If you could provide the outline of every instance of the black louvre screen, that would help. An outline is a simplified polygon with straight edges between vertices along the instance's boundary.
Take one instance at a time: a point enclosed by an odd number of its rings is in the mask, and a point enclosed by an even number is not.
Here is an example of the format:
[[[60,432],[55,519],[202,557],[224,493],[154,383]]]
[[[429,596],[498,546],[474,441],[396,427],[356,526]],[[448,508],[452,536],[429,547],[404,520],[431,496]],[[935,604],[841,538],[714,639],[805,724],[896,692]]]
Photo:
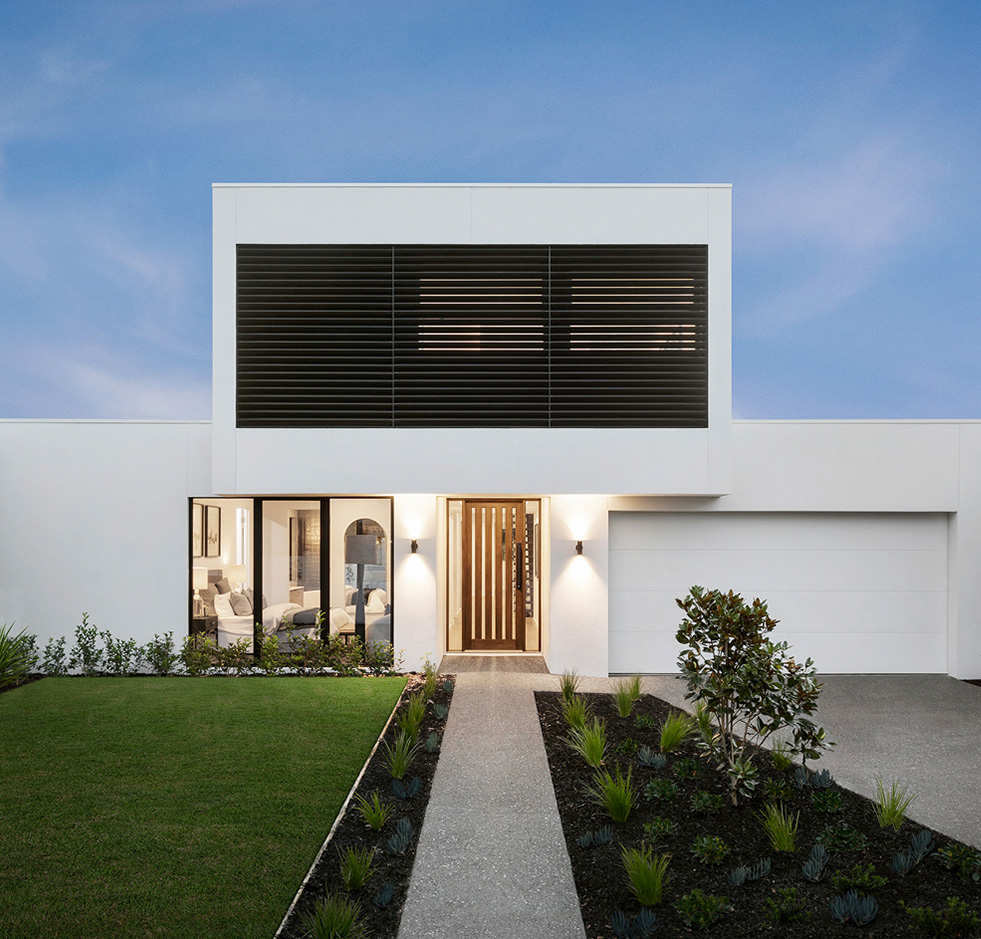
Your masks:
[[[707,427],[707,246],[409,246],[239,245],[237,280],[237,424],[241,427],[415,426]]]

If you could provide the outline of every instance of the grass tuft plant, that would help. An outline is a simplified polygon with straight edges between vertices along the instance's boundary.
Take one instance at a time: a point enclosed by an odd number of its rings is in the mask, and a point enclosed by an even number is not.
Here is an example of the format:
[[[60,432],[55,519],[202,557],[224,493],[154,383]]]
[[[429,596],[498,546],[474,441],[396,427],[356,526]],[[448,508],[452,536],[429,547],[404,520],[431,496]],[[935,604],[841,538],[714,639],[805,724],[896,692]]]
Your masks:
[[[662,723],[660,733],[660,748],[662,753],[668,753],[677,749],[694,730],[695,722],[693,718],[681,711],[673,711]]]
[[[373,790],[369,798],[359,795],[355,797],[355,805],[357,810],[361,815],[367,826],[373,830],[378,831],[383,827],[393,811],[393,806],[380,800],[378,790]]]
[[[340,854],[340,872],[342,880],[348,892],[360,892],[373,872],[374,848],[350,848]]]
[[[590,715],[590,707],[587,700],[583,696],[575,695],[567,699],[563,697],[562,704],[563,717],[570,727],[580,729],[584,728]]]
[[[569,747],[581,756],[590,767],[597,768],[602,764],[607,750],[605,723],[601,720],[595,717],[592,722],[580,729],[573,727],[567,740]]]
[[[32,651],[31,639],[24,630],[13,636],[12,632],[14,623],[9,625],[4,624],[0,629],[0,690],[15,685],[27,677],[28,673],[35,663],[37,656]]]
[[[629,717],[634,706],[641,696],[641,680],[639,675],[635,675],[629,678],[622,678],[617,682],[613,695],[614,700],[619,716],[623,718]]]
[[[655,854],[652,847],[642,848],[621,848],[621,861],[629,882],[629,887],[636,900],[644,907],[659,905],[662,901],[664,887],[668,880],[667,868],[671,859],[671,854]]]
[[[874,809],[880,828],[891,826],[894,830],[898,831],[906,817],[906,811],[917,797],[915,793],[911,792],[908,786],[900,787],[899,781],[893,781],[887,792],[880,775],[875,775],[875,786]]]
[[[394,748],[386,742],[385,746],[386,754],[384,758],[385,765],[393,779],[402,780],[418,752],[419,746],[410,739],[404,731],[397,735]]]
[[[799,820],[799,812],[792,816],[788,810],[781,804],[770,803],[757,815],[775,851],[793,853],[796,849],[796,837]]]
[[[564,702],[568,703],[577,697],[578,690],[581,680],[575,669],[563,672],[560,678],[560,690]]]
[[[593,785],[586,789],[586,793],[592,801],[604,808],[614,822],[625,822],[636,802],[636,793],[631,779],[632,770],[628,768],[626,776],[623,776],[619,763],[615,768],[615,775],[608,770],[602,770],[596,773]]]
[[[396,714],[396,721],[403,734],[407,736],[412,744],[416,744],[422,723],[425,717],[427,698],[422,691],[410,695],[407,704]]]
[[[775,769],[781,772],[785,772],[793,767],[793,756],[789,746],[784,740],[778,740],[774,745],[771,751],[771,760]]]
[[[312,913],[307,915],[304,924],[311,939],[365,939],[367,932],[361,917],[361,906],[338,893],[327,893],[324,899],[317,902]]]

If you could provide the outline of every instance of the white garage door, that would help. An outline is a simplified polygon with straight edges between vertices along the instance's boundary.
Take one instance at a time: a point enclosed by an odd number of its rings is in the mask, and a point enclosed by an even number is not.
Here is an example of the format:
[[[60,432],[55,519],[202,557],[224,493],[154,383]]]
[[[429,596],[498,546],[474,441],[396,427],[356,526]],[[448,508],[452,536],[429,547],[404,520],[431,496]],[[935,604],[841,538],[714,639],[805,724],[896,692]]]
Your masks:
[[[946,673],[947,559],[947,515],[939,514],[715,513],[610,513],[610,672],[676,672],[680,647],[674,636],[683,614],[674,601],[696,584],[709,589],[734,590],[749,600],[757,596],[768,601],[770,615],[780,621],[772,638],[789,642],[797,659],[813,658],[820,673],[903,672]]]

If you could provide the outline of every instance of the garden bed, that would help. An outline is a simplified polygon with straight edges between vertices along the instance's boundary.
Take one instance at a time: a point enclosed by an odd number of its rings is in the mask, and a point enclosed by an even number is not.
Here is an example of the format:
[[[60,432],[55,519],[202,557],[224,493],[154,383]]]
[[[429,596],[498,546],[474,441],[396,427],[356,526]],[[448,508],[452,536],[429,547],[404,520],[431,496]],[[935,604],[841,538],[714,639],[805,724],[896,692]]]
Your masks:
[[[777,771],[768,753],[758,754],[760,781],[755,797],[738,806],[730,805],[727,776],[709,769],[692,736],[668,757],[663,769],[644,768],[630,752],[640,745],[659,751],[660,724],[673,710],[668,703],[649,695],[641,697],[628,718],[619,717],[610,694],[584,694],[594,715],[605,721],[608,745],[604,768],[630,774],[638,799],[626,822],[614,824],[604,809],[590,801],[584,790],[594,782],[595,771],[565,742],[570,729],[562,715],[561,694],[537,692],[536,699],[556,796],[588,938],[614,937],[611,919],[617,910],[634,919],[642,908],[632,895],[621,861],[621,849],[652,846],[655,853],[671,855],[662,903],[652,908],[657,922],[656,937],[704,936],[708,939],[736,939],[766,935],[800,939],[863,935],[883,939],[917,935],[899,901],[913,907],[945,908],[948,897],[963,898],[976,913],[979,909],[979,883],[961,878],[942,864],[936,850],[958,844],[948,837],[931,831],[934,850],[903,877],[893,870],[894,856],[906,851],[921,826],[907,819],[898,830],[880,827],[871,801],[834,784],[824,790],[795,784],[795,768]],[[887,882],[871,892],[879,907],[872,922],[862,928],[833,922],[829,901],[843,891],[834,887],[833,876],[852,871],[856,864],[871,866]],[[765,792],[784,787],[784,804],[799,820],[795,853],[775,852],[757,817],[768,800]],[[803,877],[802,866],[827,825],[847,824],[864,847],[832,849],[823,880],[814,884]],[[675,905],[694,889],[726,899],[727,910],[712,924],[698,930],[684,923]],[[784,889],[795,888],[805,919],[777,924],[767,913],[767,902],[777,900]],[[697,837],[720,837],[730,851],[719,864],[704,864],[690,851]],[[770,872],[735,887],[728,881],[729,872],[740,866],[752,867],[768,857]],[[721,797],[722,806],[714,815],[692,811],[691,800],[699,791]],[[660,778],[677,786],[677,797],[664,801],[645,797],[646,786]],[[583,848],[580,837],[612,826],[612,841]],[[842,803],[838,812],[817,811],[812,801],[816,792],[839,793],[817,799]],[[667,818],[676,828],[668,833],[649,834],[644,827],[658,817]],[[973,928],[943,935],[980,936],[981,931]],[[685,778],[677,771],[698,765],[696,777]]]
[[[423,685],[422,678],[410,680],[393,718],[369,761],[353,796],[303,887],[279,934],[282,939],[305,939],[309,934],[303,922],[328,892],[344,896],[360,904],[363,921],[373,939],[395,939],[398,932],[420,834],[439,755],[439,747],[427,749],[426,742],[434,732],[441,740],[453,691],[453,677],[440,675],[418,735],[420,746],[402,783],[416,790],[410,795],[397,796],[387,762],[388,748],[394,748],[400,731],[397,717],[407,706],[412,694],[420,691]],[[361,892],[348,893],[341,874],[341,856],[352,849],[373,851],[372,873]],[[369,828],[356,806],[357,795],[370,800],[374,792],[394,809],[380,831]],[[392,851],[389,842],[396,834],[399,820],[408,820],[412,832],[402,852]],[[388,884],[392,895],[384,902],[380,895]]]

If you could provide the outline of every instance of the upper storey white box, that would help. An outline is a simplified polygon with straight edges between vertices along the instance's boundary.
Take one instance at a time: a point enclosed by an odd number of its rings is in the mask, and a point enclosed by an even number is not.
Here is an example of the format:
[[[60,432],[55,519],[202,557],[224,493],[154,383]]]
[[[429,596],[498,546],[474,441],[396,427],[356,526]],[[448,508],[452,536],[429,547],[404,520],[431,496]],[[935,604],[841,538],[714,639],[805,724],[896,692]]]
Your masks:
[[[578,493],[720,495],[729,491],[731,472],[731,191],[728,185],[217,185],[214,189],[214,488],[219,493]]]

